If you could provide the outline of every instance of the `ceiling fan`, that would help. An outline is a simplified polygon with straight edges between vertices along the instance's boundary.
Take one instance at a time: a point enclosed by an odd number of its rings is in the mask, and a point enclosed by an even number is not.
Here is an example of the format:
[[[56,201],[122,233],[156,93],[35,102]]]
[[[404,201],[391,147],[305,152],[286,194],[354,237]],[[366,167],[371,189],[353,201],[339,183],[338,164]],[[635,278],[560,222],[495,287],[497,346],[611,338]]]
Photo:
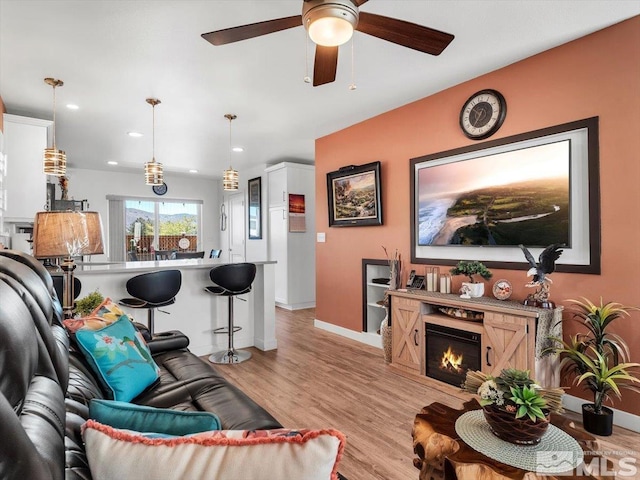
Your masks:
[[[203,38],[216,46],[223,45],[272,33],[302,25],[306,28],[311,39],[316,45],[314,66],[313,87],[333,82],[336,76],[339,45],[346,43],[351,38],[354,29],[396,44],[433,55],[439,55],[453,39],[453,35],[409,22],[384,16],[359,11],[359,7],[369,0],[303,0],[302,14],[293,16],[234,27],[203,34]]]

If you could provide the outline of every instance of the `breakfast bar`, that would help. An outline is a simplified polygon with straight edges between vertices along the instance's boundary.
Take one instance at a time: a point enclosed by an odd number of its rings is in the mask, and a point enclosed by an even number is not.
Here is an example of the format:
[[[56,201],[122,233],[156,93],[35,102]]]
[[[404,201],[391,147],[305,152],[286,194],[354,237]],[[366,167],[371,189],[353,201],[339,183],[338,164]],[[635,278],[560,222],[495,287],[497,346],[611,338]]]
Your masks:
[[[208,274],[212,268],[227,263],[217,259],[187,259],[183,260],[172,260],[105,263],[79,262],[74,274],[82,283],[80,298],[95,290],[117,302],[121,298],[130,297],[126,289],[126,281],[139,274],[162,270],[177,269],[182,273],[182,285],[174,304],[161,308],[155,315],[155,331],[180,330],[191,339],[189,349],[197,355],[206,355],[226,348],[227,335],[214,335],[213,329],[227,326],[227,299],[208,294],[203,289],[212,283]],[[254,263],[258,270],[250,293],[236,297],[235,308],[235,324],[243,328],[233,336],[236,348],[256,347],[261,350],[272,350],[278,348],[275,333],[275,261],[259,261]],[[122,307],[135,320],[146,324],[146,310]]]

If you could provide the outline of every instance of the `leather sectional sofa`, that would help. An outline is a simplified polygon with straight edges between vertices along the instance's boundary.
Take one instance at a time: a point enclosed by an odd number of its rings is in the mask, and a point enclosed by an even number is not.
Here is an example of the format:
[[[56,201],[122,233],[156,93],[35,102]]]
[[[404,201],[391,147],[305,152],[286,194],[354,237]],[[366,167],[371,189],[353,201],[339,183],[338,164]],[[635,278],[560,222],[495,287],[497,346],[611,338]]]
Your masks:
[[[89,400],[105,398],[105,393],[83,357],[73,346],[61,322],[62,311],[48,271],[33,257],[12,250],[1,250],[0,255],[0,478],[27,480],[92,479],[80,429],[89,416]],[[218,415],[223,430],[257,430],[282,428],[277,420],[240,390],[225,380],[214,368],[187,350],[188,339],[178,332],[148,343],[153,357],[160,370],[160,378],[153,386],[134,399],[134,403],[150,406],[188,411],[209,411]]]

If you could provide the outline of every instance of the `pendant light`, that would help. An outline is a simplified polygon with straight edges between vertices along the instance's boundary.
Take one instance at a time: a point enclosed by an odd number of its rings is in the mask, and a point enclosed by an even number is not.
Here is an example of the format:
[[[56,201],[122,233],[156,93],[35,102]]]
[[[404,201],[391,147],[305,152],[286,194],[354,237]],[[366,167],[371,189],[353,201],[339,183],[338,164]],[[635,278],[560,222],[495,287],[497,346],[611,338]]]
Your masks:
[[[56,124],[55,120],[56,108],[56,102],[55,89],[64,85],[62,80],[51,78],[45,78],[44,82],[53,87],[53,146],[50,148],[45,148],[43,155],[43,172],[46,174],[58,176],[64,176],[66,173],[66,156],[65,152],[57,149],[56,145],[55,128]]]
[[[229,120],[229,161],[230,165],[229,169],[225,170],[223,174],[223,191],[237,191],[238,189],[239,181],[238,183],[239,177],[238,172],[231,167],[231,151],[232,147],[231,136],[231,122],[238,117],[233,114],[225,114],[224,117]]]
[[[163,185],[163,165],[155,161],[155,106],[161,103],[159,99],[149,98],[145,101],[152,106],[153,116],[152,143],[153,153],[151,162],[145,162],[145,184],[153,186],[159,186]]]

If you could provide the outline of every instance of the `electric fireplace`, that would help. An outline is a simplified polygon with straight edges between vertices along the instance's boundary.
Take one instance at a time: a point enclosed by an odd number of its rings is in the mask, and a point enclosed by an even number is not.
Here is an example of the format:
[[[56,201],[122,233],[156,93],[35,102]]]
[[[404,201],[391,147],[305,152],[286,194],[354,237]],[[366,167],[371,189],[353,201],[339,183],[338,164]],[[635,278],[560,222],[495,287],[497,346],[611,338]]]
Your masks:
[[[464,382],[467,370],[481,370],[481,334],[438,325],[426,323],[426,375],[430,377],[459,387]]]

